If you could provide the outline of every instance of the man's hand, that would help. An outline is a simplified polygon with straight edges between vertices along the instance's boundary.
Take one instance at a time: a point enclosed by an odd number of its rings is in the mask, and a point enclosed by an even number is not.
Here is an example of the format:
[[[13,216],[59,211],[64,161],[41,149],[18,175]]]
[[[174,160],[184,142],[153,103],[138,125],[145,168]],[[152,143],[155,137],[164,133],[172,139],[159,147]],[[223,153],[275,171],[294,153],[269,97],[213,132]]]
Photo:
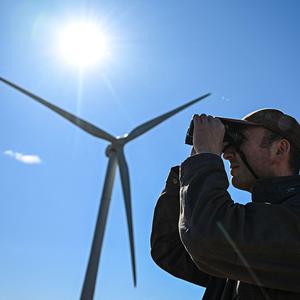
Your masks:
[[[221,121],[217,118],[203,114],[199,115],[194,115],[193,118],[194,127],[193,138],[193,146],[195,154],[204,153],[211,153],[221,155],[223,147],[223,141],[225,133],[225,128]]]

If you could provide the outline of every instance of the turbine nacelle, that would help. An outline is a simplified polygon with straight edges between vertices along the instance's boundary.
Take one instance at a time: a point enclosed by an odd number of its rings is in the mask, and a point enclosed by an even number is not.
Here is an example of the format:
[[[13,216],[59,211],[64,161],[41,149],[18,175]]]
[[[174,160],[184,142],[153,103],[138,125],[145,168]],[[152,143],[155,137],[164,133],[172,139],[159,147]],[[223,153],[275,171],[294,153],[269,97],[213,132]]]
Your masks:
[[[117,150],[112,144],[110,145],[109,145],[106,147],[105,154],[108,158],[109,157],[117,152]]]

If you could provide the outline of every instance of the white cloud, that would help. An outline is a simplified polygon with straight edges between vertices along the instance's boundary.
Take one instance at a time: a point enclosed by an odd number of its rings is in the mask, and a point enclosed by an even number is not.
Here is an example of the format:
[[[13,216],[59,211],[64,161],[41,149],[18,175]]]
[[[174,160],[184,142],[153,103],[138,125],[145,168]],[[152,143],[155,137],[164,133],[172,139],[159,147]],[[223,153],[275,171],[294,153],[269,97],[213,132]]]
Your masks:
[[[36,155],[32,155],[24,154],[17,152],[15,152],[11,150],[8,150],[4,151],[4,154],[21,162],[27,164],[40,164],[42,161],[40,157]]]

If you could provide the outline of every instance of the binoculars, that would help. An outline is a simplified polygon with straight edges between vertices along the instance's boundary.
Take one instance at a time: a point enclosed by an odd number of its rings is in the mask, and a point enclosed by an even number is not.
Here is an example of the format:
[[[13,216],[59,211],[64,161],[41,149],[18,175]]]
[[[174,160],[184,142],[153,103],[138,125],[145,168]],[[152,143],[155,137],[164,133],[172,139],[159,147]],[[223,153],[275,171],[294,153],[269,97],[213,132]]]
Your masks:
[[[245,138],[240,129],[242,127],[238,124],[233,123],[228,120],[223,118],[219,118],[224,125],[225,127],[225,133],[223,143],[227,145],[224,147],[231,145],[235,147],[239,147],[241,145]],[[193,135],[194,127],[193,120],[191,120],[190,125],[187,132],[185,140],[185,144],[192,145],[193,145]]]

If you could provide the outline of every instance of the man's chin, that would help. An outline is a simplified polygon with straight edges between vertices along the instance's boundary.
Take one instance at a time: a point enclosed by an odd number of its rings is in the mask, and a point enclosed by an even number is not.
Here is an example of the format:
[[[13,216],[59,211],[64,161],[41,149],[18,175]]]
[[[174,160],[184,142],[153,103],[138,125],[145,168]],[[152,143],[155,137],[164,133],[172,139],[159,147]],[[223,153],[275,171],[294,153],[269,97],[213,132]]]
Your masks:
[[[233,176],[231,181],[233,186],[238,189],[251,192],[252,186],[253,184],[246,181],[244,181],[240,179],[238,179],[234,176]]]

